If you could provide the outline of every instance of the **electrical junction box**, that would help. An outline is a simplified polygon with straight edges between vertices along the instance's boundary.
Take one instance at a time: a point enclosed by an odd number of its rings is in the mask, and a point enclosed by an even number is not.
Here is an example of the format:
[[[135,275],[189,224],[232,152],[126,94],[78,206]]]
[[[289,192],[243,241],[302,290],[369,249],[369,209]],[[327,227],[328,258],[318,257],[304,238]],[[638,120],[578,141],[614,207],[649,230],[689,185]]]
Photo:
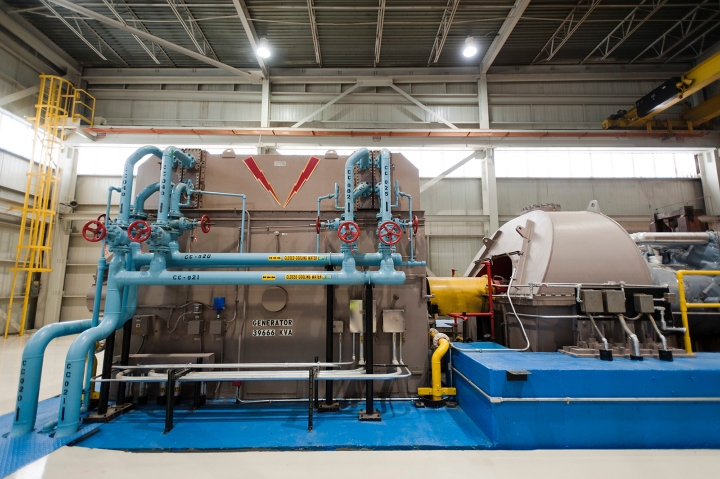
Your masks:
[[[643,313],[654,314],[654,303],[652,295],[642,294],[634,294],[634,305],[635,313]]]
[[[334,320],[333,323],[333,333],[338,334],[342,334],[344,331],[344,322],[340,320]]]
[[[203,332],[203,321],[199,320],[188,321],[188,328],[187,330],[189,335],[201,335]]]
[[[604,290],[603,293],[603,297],[605,309],[605,312],[617,314],[626,312],[625,301],[625,296],[623,291],[617,290]]]
[[[222,330],[223,322],[222,320],[214,320],[209,322],[210,326],[209,329],[210,334],[215,335],[221,335],[223,334]]]
[[[152,325],[153,315],[143,315],[139,316],[134,316],[132,320],[132,334],[146,336],[151,329]]]
[[[582,301],[580,304],[581,311],[585,313],[595,314],[604,312],[603,295],[601,290],[580,290],[580,296]]]
[[[364,300],[350,300],[350,333],[365,333],[364,320],[364,312],[363,308]],[[373,322],[373,333],[377,332],[376,321],[376,301],[373,300],[372,320]]]
[[[383,310],[383,331],[386,333],[401,333],[405,332],[405,325],[404,310]]]

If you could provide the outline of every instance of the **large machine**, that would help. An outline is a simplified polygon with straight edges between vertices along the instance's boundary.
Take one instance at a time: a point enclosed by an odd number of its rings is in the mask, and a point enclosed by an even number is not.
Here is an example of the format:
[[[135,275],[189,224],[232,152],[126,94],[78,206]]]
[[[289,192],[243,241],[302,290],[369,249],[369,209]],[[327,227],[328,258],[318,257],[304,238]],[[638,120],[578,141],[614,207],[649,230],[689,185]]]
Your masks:
[[[53,337],[81,333],[68,350],[57,419],[42,426],[57,438],[70,437],[94,421],[107,421],[134,408],[165,408],[165,433],[172,431],[174,406],[189,400],[195,409],[232,399],[238,407],[308,401],[308,431],[313,429],[313,411],[341,411],[351,401],[363,401],[355,421],[384,421],[399,428],[390,438],[358,432],[358,447],[394,447],[394,438],[426,434],[426,423],[450,416],[455,427],[477,430],[462,443],[469,447],[655,447],[720,446],[696,417],[720,417],[720,361],[714,354],[719,327],[709,321],[720,304],[720,288],[711,276],[720,261],[715,233],[658,231],[630,236],[592,201],[586,211],[564,212],[556,205],[534,206],[483,240],[484,245],[461,277],[426,277],[425,240],[417,169],[400,154],[362,149],[345,158],[330,151],[323,156],[238,155],[231,149],[215,155],[202,150],[144,147],[128,158],[121,186],[110,188],[107,214],[83,226],[85,239],[102,244],[97,279],[87,297],[92,319],[54,324],[37,331],[25,349],[11,437],[24,436],[35,428],[43,352]],[[397,426],[410,412],[383,417],[375,405],[406,401],[414,405],[412,426]],[[344,447],[347,435],[337,432],[321,447]],[[118,216],[110,219],[110,199],[116,190],[121,195]],[[105,348],[102,371],[93,371],[96,348]],[[444,447],[441,430],[426,447]],[[272,410],[254,416],[256,421],[272,420]],[[440,408],[451,416],[432,415]],[[271,447],[260,440],[251,447]]]

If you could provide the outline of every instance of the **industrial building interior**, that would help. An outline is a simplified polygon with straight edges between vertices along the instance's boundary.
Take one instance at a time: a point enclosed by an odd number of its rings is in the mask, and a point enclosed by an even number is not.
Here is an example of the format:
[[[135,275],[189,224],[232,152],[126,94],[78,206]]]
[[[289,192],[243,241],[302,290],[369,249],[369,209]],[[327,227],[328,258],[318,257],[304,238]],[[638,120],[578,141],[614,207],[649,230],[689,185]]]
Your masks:
[[[411,477],[454,474],[493,477],[716,477],[720,464],[720,34],[720,0],[0,0],[0,350],[0,478],[66,478],[87,474],[110,478],[159,473],[174,477],[246,474],[256,477]]]

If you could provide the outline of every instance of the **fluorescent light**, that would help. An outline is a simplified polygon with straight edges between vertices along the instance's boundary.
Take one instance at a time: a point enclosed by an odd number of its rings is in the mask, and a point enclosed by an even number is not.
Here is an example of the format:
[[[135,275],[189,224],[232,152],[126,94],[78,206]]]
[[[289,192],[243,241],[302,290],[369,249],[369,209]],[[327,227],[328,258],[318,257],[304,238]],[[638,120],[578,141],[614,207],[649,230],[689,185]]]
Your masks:
[[[271,55],[271,53],[267,39],[264,37],[259,40],[257,47],[256,53],[259,57],[264,58],[269,58]]]
[[[468,37],[465,41],[465,47],[464,45],[463,55],[466,57],[471,57],[477,54],[478,50],[477,46],[474,41],[474,37]]]

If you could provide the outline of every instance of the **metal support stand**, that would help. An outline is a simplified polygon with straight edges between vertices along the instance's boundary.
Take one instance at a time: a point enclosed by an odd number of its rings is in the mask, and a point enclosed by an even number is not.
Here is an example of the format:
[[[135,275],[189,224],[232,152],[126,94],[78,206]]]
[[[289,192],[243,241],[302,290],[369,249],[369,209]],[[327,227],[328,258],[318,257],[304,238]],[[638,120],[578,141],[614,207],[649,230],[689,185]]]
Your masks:
[[[103,358],[102,379],[111,379],[112,365],[114,353],[115,335],[115,330],[106,338]],[[108,407],[110,388],[110,383],[108,382],[101,383],[100,395],[97,412],[98,415],[103,415],[107,413]]]
[[[176,369],[168,369],[167,374],[167,388],[168,394],[174,394],[175,384],[176,380],[190,372],[190,369],[174,370]],[[163,434],[169,433],[174,428],[173,417],[175,402],[169,398],[166,402],[166,415],[165,428]]]
[[[364,326],[366,339],[365,343],[366,363],[366,374],[370,375],[374,373],[373,340],[373,284],[365,284],[365,291],[364,314]],[[373,398],[374,393],[373,388],[373,379],[366,380],[366,408],[359,413],[359,420],[364,421],[381,421],[381,415],[379,411],[374,409]]]
[[[132,323],[129,319],[123,326],[123,332],[121,352],[120,363],[121,366],[126,366],[129,364],[130,344],[132,329]],[[124,404],[128,401],[128,397],[126,397],[126,386],[119,382],[117,389],[116,396],[116,405],[120,406]],[[130,397],[128,402],[132,402],[132,397]]]
[[[333,362],[334,353],[333,349],[334,335],[333,331],[334,311],[334,285],[326,285],[326,362],[329,363]],[[334,400],[333,381],[325,381],[325,401],[317,406],[318,412],[330,412],[339,411],[339,403]],[[327,264],[326,271],[333,271],[333,266]]]

